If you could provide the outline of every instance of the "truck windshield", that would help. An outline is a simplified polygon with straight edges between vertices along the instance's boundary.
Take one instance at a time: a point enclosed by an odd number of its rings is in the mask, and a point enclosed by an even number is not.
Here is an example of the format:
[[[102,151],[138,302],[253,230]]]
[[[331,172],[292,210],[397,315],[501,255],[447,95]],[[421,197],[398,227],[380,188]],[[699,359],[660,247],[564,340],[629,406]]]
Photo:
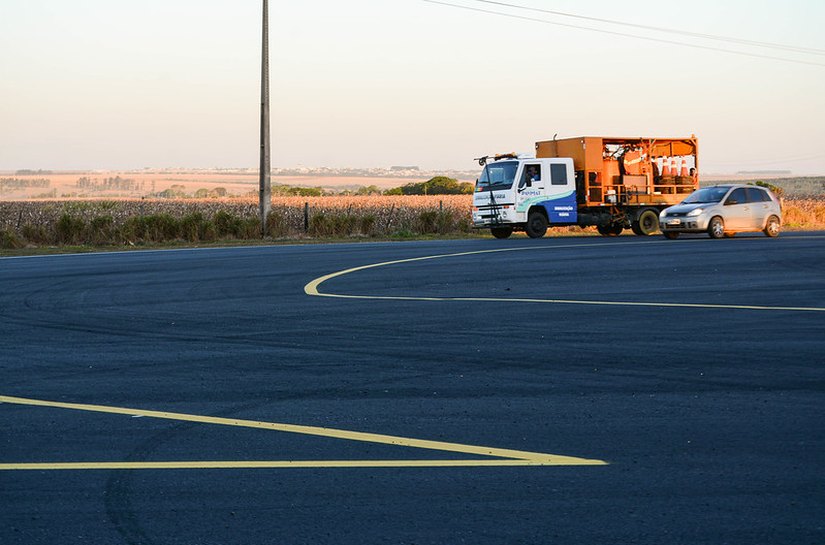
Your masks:
[[[685,199],[682,203],[685,204],[712,203],[719,203],[727,193],[730,188],[728,187],[710,187],[698,190]]]
[[[518,161],[502,161],[489,164],[483,170],[476,186],[476,191],[484,191],[510,189],[514,181],[517,169],[519,164]]]

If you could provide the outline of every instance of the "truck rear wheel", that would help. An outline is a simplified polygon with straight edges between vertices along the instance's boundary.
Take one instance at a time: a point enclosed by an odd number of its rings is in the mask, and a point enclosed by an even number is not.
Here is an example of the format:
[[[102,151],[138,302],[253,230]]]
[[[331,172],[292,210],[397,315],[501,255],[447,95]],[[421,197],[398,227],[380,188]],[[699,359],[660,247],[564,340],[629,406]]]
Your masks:
[[[623,229],[623,225],[615,223],[613,224],[605,225],[601,225],[597,226],[597,231],[603,236],[619,236]]]
[[[637,220],[632,223],[632,229],[634,233],[639,236],[648,236],[659,230],[658,214],[653,209],[647,209],[640,214]]]
[[[540,211],[534,211],[529,214],[525,230],[527,234],[530,238],[540,238],[544,236],[547,230],[548,225],[547,218]]]
[[[500,239],[505,239],[510,237],[513,232],[513,228],[510,226],[505,227],[491,227],[491,233],[495,238]]]

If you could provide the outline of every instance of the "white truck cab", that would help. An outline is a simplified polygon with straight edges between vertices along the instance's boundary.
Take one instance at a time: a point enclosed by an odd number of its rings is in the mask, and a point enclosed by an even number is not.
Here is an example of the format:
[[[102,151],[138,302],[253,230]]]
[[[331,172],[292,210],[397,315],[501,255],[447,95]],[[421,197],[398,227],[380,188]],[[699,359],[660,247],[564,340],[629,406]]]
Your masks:
[[[484,167],[476,183],[473,199],[473,223],[475,228],[490,228],[493,235],[499,238],[507,238],[515,230],[524,230],[533,239],[544,235],[548,226],[577,224],[576,180],[572,158],[539,158],[509,154],[479,159],[479,163]]]

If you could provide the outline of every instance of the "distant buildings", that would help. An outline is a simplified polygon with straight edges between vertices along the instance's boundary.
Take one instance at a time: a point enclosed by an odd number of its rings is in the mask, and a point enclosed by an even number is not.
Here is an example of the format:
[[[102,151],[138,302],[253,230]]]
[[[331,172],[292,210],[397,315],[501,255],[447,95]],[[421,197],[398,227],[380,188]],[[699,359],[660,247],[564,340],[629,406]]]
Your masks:
[[[738,171],[736,174],[740,176],[788,176],[792,174],[792,171],[788,170],[758,170],[754,171]]]

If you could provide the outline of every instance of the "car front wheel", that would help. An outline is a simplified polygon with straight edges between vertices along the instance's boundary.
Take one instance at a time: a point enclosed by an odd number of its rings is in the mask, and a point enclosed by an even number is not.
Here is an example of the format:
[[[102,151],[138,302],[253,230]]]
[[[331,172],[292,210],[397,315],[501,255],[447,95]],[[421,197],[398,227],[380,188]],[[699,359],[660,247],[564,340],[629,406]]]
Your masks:
[[[725,233],[724,226],[724,222],[721,217],[715,216],[717,217],[712,218],[709,224],[708,229],[708,233],[711,238],[718,239],[723,237]]]

